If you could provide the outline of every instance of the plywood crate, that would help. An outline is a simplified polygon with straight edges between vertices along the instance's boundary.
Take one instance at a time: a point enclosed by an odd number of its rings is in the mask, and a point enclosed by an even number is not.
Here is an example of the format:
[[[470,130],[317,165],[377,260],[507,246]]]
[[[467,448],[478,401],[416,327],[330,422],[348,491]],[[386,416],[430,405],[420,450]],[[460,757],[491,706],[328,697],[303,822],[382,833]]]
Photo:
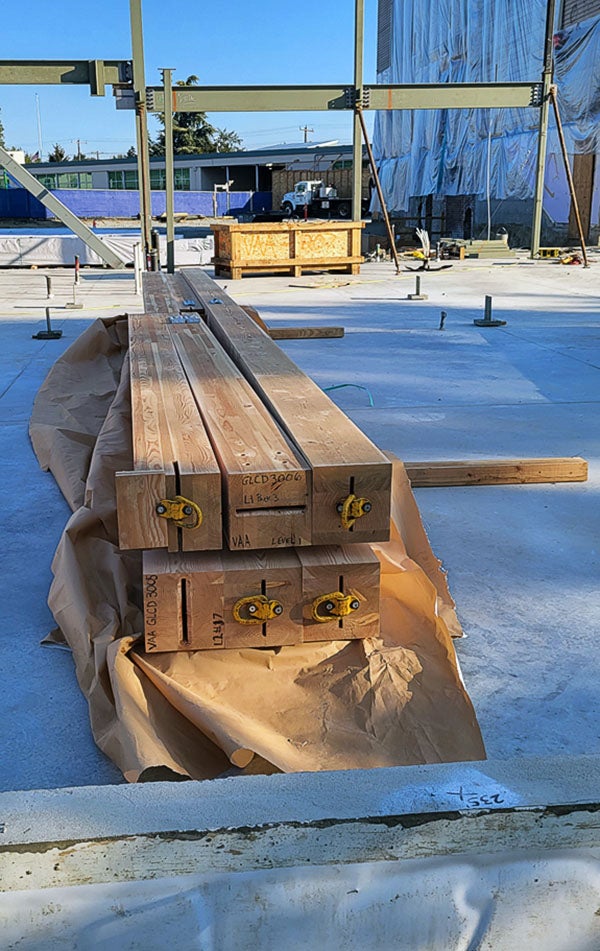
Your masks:
[[[358,275],[363,260],[360,246],[363,221],[328,221],[292,221],[272,223],[218,223],[211,226],[214,235],[215,245],[214,263],[216,276],[224,275],[233,279],[240,279],[244,274],[265,272],[282,273],[299,276],[305,271],[316,270],[337,270]]]

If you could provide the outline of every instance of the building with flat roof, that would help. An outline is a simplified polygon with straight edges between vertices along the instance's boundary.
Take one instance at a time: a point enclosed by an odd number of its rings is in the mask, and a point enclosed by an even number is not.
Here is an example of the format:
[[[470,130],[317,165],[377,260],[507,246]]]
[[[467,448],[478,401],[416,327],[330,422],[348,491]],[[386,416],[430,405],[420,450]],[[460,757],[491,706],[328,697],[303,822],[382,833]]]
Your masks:
[[[349,188],[352,162],[352,146],[334,141],[283,144],[272,147],[224,153],[176,155],[174,161],[176,211],[207,215],[219,215],[237,211],[262,211],[279,206],[281,188],[298,179],[326,177],[344,192]],[[137,157],[94,159],[86,158],[79,160],[26,163],[24,167],[47,188],[52,191],[75,213],[83,217],[135,217],[139,212]],[[47,217],[48,213],[39,202],[25,194],[15,195],[24,191],[4,173],[0,188],[0,217]],[[166,175],[164,157],[152,157],[150,163],[153,214],[164,213]]]

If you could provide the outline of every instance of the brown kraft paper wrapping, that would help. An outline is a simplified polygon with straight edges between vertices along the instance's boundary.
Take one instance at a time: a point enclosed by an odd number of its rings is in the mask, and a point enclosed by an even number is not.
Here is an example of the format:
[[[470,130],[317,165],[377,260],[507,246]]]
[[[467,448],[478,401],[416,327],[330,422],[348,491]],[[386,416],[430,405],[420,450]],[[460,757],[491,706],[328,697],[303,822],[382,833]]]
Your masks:
[[[358,768],[483,759],[485,752],[474,710],[460,678],[451,636],[461,632],[445,577],[429,545],[402,463],[394,459],[391,542],[372,546],[382,564],[381,637],[360,641],[339,641],[280,648],[146,654],[142,648],[141,553],[118,551],[113,473],[132,468],[128,369],[125,321],[115,318],[93,323],[52,368],[36,399],[30,426],[31,439],[41,465],[53,473],[73,510],[55,554],[49,603],[59,629],[53,637],[71,646],[79,684],[87,699],[95,741],[132,782],[148,775],[212,779],[234,766],[263,772]]]

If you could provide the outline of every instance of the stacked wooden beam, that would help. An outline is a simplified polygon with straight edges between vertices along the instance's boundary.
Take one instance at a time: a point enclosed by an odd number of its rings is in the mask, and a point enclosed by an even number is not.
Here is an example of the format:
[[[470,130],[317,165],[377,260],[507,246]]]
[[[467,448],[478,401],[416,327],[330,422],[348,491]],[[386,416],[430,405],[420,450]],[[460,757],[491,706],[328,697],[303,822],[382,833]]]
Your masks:
[[[152,651],[286,645],[308,641],[375,636],[379,629],[379,563],[368,544],[389,538],[391,463],[328,397],[289,359],[250,315],[233,302],[201,269],[189,269],[178,275],[148,274],[143,277],[146,314],[129,319],[134,469],[116,476],[120,547],[143,549],[146,648]]]

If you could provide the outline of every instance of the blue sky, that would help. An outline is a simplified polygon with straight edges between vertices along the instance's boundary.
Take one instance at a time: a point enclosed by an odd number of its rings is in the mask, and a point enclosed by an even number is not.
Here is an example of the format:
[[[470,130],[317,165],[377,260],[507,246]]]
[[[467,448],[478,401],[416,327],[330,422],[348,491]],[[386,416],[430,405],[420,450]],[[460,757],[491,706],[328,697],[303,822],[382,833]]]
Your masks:
[[[195,74],[208,85],[352,83],[353,72],[354,0],[335,0],[329,3],[307,0],[299,7],[276,0],[237,0],[167,4],[164,0],[142,0],[147,84],[160,85],[160,67],[174,68],[174,81]],[[4,125],[7,147],[21,147],[32,153],[38,149],[36,94],[39,98],[44,153],[60,142],[70,156],[76,151],[79,137],[83,153],[106,155],[125,151],[135,140],[133,113],[116,110],[110,86],[104,98],[91,97],[86,86],[1,86],[0,91],[0,117]],[[22,16],[4,16],[2,27],[2,59],[130,59],[129,0],[104,0],[92,5],[78,0],[28,0]],[[350,113],[291,113],[210,114],[209,118],[215,125],[239,132],[247,149],[302,140],[300,126],[309,125],[313,141],[335,138],[349,143],[352,126]],[[376,28],[376,0],[365,0],[365,81],[375,82]],[[150,119],[151,135],[157,127]]]

